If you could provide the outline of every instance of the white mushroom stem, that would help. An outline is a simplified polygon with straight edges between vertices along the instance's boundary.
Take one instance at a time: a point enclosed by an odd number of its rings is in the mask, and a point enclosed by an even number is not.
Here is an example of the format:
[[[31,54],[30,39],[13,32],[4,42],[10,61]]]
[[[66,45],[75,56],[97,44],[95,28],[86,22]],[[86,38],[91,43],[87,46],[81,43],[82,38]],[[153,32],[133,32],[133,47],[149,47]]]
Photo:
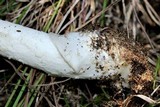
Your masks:
[[[23,26],[0,20],[0,55],[10,58],[31,66],[37,68],[46,72],[49,74],[66,77],[76,78],[80,78],[84,79],[87,78],[96,79],[105,78],[109,78],[115,75],[121,74],[123,78],[128,78],[128,76],[131,71],[131,64],[126,62],[124,58],[122,58],[120,49],[118,45],[111,47],[110,46],[111,50],[114,54],[114,59],[111,55],[107,50],[109,47],[107,47],[108,41],[103,40],[100,47],[98,41],[96,40],[105,39],[104,37],[98,37],[100,36],[98,32],[73,32],[63,35],[59,35],[52,33],[46,33],[29,28]],[[115,41],[113,38],[113,42]]]

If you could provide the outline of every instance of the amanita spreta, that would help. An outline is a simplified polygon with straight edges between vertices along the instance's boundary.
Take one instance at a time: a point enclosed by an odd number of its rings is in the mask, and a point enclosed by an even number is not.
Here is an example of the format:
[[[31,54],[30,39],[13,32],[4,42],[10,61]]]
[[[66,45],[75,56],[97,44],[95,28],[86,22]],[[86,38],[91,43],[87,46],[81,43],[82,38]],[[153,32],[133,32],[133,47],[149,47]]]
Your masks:
[[[102,32],[98,31],[90,32],[72,32],[64,35],[60,35],[53,33],[46,33],[22,26],[5,21],[0,20],[0,55],[19,61],[23,63],[44,71],[49,74],[54,75],[65,77],[77,78],[86,79],[105,79],[110,78],[117,75],[120,75],[122,79],[127,80],[133,73],[135,63],[142,65],[145,69],[144,73],[150,70],[147,67],[147,59],[145,55],[138,46],[134,46],[132,42],[126,42],[128,41],[124,36],[120,37],[122,33],[117,33],[116,31],[112,31],[108,30]]]

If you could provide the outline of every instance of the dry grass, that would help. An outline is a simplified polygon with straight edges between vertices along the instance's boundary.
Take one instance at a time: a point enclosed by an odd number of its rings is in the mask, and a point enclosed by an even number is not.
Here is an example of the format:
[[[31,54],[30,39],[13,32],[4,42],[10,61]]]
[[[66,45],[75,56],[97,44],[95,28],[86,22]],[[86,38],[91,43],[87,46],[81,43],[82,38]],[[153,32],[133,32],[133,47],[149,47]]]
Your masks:
[[[143,95],[133,95],[136,93],[131,93],[129,89],[118,89],[113,85],[114,81],[83,80],[76,80],[64,78],[56,77],[52,77],[48,76],[41,71],[34,69],[29,68],[25,65],[21,65],[21,64],[15,61],[10,60],[6,61],[2,56],[0,59],[0,106],[4,106],[4,104],[8,101],[14,90],[16,90],[15,94],[11,100],[9,105],[10,107],[14,104],[14,106],[25,106],[29,105],[37,107],[49,106],[50,107],[92,107],[90,106],[96,107],[100,106],[109,107],[121,106],[128,107],[138,107],[145,106],[149,103],[151,107],[157,104],[159,96],[160,88],[160,61],[156,63],[156,61],[160,55],[160,16],[159,8],[160,2],[157,0],[153,1],[143,0],[110,0],[112,1],[106,0],[56,0],[0,0],[0,17],[1,19],[16,23],[45,32],[66,33],[72,31],[82,30],[86,29],[90,30],[101,29],[108,27],[122,31],[127,31],[128,37],[140,42],[141,42],[149,53],[149,62],[156,68],[156,72],[155,77],[154,86],[153,90],[149,90]],[[19,100],[16,99],[19,95]],[[24,91],[21,91],[23,87]],[[20,97],[20,91],[22,95]],[[15,89],[16,85],[18,87]],[[14,103],[18,101],[17,104]],[[18,85],[18,81],[20,81]]]

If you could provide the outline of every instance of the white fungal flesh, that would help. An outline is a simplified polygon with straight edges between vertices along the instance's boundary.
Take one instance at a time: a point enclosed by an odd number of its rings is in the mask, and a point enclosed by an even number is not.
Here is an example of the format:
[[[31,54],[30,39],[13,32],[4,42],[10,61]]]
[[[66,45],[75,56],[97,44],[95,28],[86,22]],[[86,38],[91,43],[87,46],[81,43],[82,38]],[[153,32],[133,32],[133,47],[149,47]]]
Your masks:
[[[83,78],[81,79],[89,78],[94,79],[107,78],[111,77],[115,75],[121,74],[124,79],[128,78],[128,76],[131,71],[131,64],[124,64],[125,60],[120,56],[119,51],[119,47],[112,48],[115,53],[115,58],[113,59],[108,52],[104,49],[97,49],[93,47],[93,41],[95,39],[99,37],[99,34],[96,32],[72,32],[65,35],[58,35],[53,33],[49,33],[49,34],[19,25],[4,21],[0,20],[0,55],[17,60],[23,63],[34,67],[42,70],[50,74],[66,77],[77,78]],[[96,42],[94,45],[97,45]]]

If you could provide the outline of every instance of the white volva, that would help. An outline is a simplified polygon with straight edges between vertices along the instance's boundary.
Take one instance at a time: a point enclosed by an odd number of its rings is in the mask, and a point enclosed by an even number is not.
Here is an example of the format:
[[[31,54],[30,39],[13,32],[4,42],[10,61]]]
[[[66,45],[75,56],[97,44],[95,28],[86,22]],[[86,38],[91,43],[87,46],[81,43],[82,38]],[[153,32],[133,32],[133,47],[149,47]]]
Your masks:
[[[131,68],[131,64],[123,64],[126,62],[120,57],[119,47],[112,48],[115,52],[115,58],[111,57],[106,49],[99,49],[93,46],[99,45],[95,42],[96,43],[92,43],[98,39],[99,33],[95,31],[96,32],[73,32],[63,35],[59,35],[52,33],[46,33],[29,28],[25,27],[5,21],[0,20],[0,55],[13,59],[17,60],[23,63],[42,70],[49,74],[66,77],[77,78],[83,78],[81,79],[89,78],[94,79],[107,78],[114,75],[121,74],[123,78],[127,78]]]

